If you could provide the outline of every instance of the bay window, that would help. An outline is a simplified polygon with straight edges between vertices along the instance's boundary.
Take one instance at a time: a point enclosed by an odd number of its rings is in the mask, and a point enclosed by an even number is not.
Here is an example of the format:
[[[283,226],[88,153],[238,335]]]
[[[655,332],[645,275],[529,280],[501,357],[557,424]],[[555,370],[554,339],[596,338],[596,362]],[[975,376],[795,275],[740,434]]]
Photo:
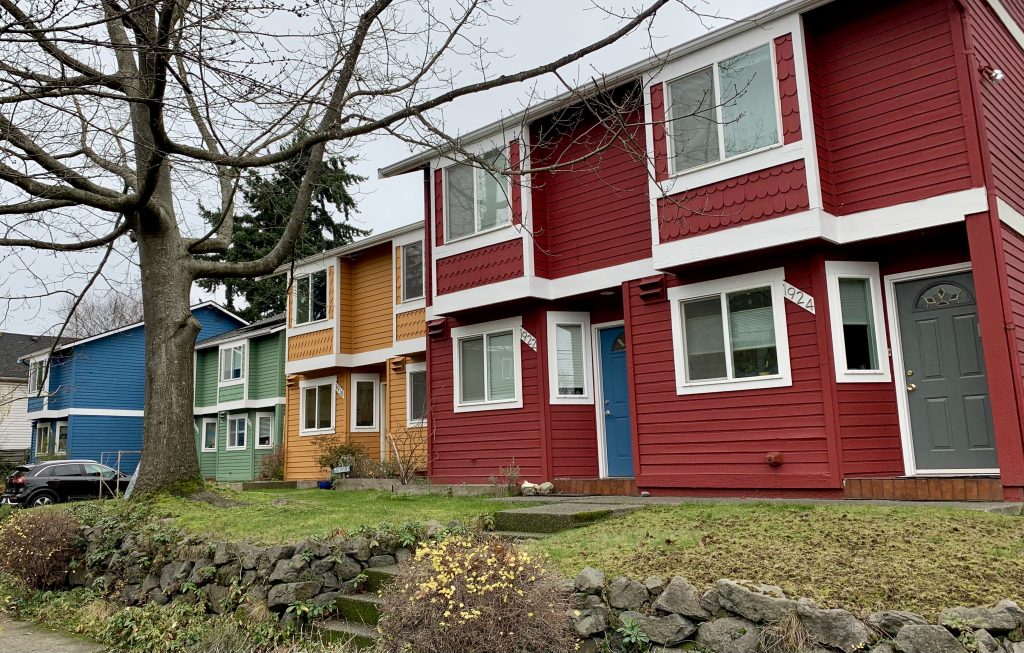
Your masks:
[[[402,301],[408,301],[422,298],[424,294],[424,284],[423,245],[421,241],[402,246],[402,281],[401,285],[402,295]]]
[[[668,83],[669,109],[668,114],[672,169],[677,173],[779,144],[779,116],[772,48],[766,44],[686,75]]]
[[[786,318],[782,287],[784,276],[782,269],[763,272],[677,287],[669,290],[673,331],[677,394],[690,394],[791,385]]]
[[[227,444],[226,449],[231,450],[246,449],[247,439],[247,415],[242,415],[232,415],[228,417],[227,424]]]
[[[520,337],[521,317],[484,324],[453,328],[452,332],[454,352],[456,385],[455,412],[461,411],[515,408],[522,406]]]
[[[884,317],[882,310],[880,274],[877,263],[837,261],[827,261],[825,265],[837,382],[887,382],[891,380]]]
[[[427,415],[427,388],[426,367],[425,363],[408,363],[406,369],[407,427],[421,427],[426,425]]]
[[[351,402],[352,422],[352,431],[369,432],[379,431],[378,417],[379,413],[379,395],[380,379],[378,374],[352,374]]]
[[[295,292],[295,313],[294,320],[295,324],[304,324],[327,319],[327,270],[325,269],[294,278]]]
[[[224,346],[220,348],[220,382],[224,383],[243,380],[245,376],[246,360],[246,344],[241,344]]]
[[[451,165],[445,169],[445,185],[447,241],[456,240],[508,224],[511,218],[508,177],[490,170],[503,170],[508,168],[508,161],[503,151],[498,148],[479,157],[488,164],[488,170],[468,163]]]
[[[591,331],[589,314],[584,312],[558,312],[550,311],[547,315],[549,386],[551,403],[592,403],[592,366]]]
[[[301,433],[306,434],[321,433],[333,431],[334,425],[334,389],[336,377],[322,379],[306,380],[300,382],[300,397]]]

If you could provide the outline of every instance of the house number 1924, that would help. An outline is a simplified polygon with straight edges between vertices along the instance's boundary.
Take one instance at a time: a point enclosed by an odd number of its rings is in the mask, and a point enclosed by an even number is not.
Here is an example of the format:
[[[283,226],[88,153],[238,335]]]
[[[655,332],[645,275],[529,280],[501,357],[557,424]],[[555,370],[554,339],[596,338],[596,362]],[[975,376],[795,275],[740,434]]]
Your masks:
[[[784,281],[783,283],[784,296],[787,300],[791,301],[799,306],[812,313],[815,313],[814,298],[808,294]]]

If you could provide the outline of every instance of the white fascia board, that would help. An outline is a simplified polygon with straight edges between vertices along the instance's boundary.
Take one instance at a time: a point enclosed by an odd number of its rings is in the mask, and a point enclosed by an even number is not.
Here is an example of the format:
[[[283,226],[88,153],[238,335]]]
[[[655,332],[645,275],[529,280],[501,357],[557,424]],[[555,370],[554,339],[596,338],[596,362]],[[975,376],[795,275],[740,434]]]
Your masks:
[[[203,415],[229,411],[236,411],[274,407],[280,405],[285,405],[286,401],[284,397],[273,397],[269,398],[256,400],[243,400],[227,402],[222,402],[214,405],[194,407],[193,415]]]

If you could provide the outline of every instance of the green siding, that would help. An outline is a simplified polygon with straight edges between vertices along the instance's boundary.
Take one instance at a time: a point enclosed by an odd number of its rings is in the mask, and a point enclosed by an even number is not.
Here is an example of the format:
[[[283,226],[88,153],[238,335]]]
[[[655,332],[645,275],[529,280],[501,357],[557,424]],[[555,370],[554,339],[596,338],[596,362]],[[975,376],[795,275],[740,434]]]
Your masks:
[[[284,396],[284,366],[283,354],[284,330],[279,332],[250,340],[250,356],[249,399],[261,399]]]
[[[217,397],[218,351],[216,347],[197,351],[195,376],[196,380],[195,401],[195,406],[211,406],[217,403]]]
[[[219,402],[235,401],[243,399],[244,388],[244,384],[238,384],[234,385],[221,387],[219,393]]]
[[[201,452],[201,425],[204,416],[196,416],[196,445],[200,460],[200,469],[204,478],[213,478],[219,481],[248,481],[258,479],[261,469],[261,462],[264,457],[273,452],[273,448],[267,449],[256,449],[256,414],[273,412],[275,416],[273,443],[275,447],[281,443],[284,420],[284,405],[262,409],[243,411],[248,421],[247,434],[247,447],[243,450],[227,450],[227,417],[238,415],[240,411],[222,412],[217,415],[218,423],[217,452]]]
[[[217,474],[217,452],[202,452],[202,423],[204,418],[216,417],[216,415],[206,415],[204,416],[196,416],[195,422],[196,436],[196,446],[199,457],[201,475],[205,478],[215,478]]]

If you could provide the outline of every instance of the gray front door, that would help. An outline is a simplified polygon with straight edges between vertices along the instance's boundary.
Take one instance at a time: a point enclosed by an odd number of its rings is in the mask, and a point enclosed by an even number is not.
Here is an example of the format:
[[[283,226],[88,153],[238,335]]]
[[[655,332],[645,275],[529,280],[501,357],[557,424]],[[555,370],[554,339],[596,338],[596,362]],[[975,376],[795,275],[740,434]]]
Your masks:
[[[972,275],[968,272],[903,282],[895,285],[905,370],[902,381],[906,383],[916,467],[920,474],[932,470],[990,470],[998,467]]]

